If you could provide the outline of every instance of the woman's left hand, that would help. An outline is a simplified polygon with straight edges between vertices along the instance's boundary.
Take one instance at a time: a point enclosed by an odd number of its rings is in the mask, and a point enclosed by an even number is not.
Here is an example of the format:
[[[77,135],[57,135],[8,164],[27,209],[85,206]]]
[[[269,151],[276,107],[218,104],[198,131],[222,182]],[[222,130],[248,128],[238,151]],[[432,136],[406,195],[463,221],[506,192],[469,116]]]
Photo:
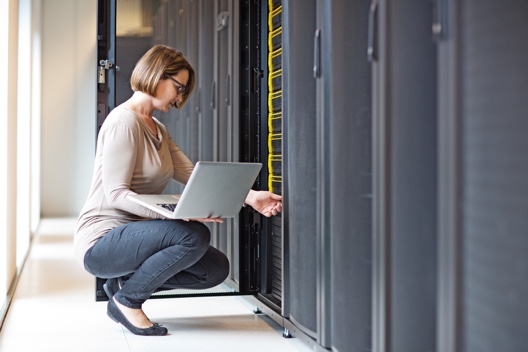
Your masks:
[[[245,204],[247,204],[265,216],[268,217],[275,215],[282,211],[282,196],[272,193],[268,191],[258,191],[250,190],[246,199]]]

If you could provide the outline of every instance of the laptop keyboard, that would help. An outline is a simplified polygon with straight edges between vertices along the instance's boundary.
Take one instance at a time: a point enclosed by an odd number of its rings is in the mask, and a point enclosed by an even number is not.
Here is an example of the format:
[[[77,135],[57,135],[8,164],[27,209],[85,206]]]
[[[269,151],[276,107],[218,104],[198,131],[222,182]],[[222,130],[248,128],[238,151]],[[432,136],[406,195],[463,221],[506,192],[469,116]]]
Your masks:
[[[157,203],[157,205],[162,207],[172,212],[175,208],[177,204],[177,202],[180,199],[180,195],[171,195],[171,199],[175,199],[174,200],[176,203]]]
[[[177,204],[173,203],[169,203],[171,204],[157,204],[157,205],[162,207],[170,211],[174,211],[175,208]]]

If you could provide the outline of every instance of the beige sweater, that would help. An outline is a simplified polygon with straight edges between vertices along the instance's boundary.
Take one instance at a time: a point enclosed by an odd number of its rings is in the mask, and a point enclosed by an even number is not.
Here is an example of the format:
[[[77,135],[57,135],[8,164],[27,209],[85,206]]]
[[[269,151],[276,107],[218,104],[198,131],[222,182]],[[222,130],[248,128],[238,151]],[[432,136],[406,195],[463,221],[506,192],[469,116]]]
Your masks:
[[[87,200],[80,213],[74,238],[75,256],[84,268],[84,254],[100,238],[113,228],[129,222],[145,219],[162,219],[162,216],[128,199],[127,194],[161,194],[171,179],[186,185],[194,165],[173,141],[165,127],[156,118],[159,139],[133,111],[122,107],[117,107],[108,115],[99,132],[91,187]]]

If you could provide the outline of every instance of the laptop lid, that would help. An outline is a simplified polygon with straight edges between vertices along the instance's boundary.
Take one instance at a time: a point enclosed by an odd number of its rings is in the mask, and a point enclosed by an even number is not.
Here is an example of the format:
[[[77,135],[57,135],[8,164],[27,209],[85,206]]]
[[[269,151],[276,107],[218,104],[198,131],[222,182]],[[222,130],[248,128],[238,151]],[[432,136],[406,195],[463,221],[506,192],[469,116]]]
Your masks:
[[[209,162],[199,161],[196,165],[178,201],[173,195],[128,195],[129,198],[167,217],[175,219],[198,218],[218,217],[225,218],[234,217],[238,214],[251,187],[254,183],[262,166],[262,163],[222,162]],[[159,205],[167,201],[177,204],[173,212],[171,212]]]

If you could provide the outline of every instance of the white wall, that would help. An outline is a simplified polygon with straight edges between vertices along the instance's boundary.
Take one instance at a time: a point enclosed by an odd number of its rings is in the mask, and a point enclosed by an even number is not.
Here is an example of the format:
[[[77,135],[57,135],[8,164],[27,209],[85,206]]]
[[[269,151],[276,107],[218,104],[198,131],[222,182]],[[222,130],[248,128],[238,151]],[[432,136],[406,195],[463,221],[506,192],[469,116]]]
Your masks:
[[[32,57],[31,78],[32,82],[31,93],[32,100],[31,105],[31,169],[30,186],[31,190],[30,219],[31,223],[30,226],[32,233],[35,233],[40,223],[41,205],[41,160],[40,156],[41,146],[41,105],[42,71],[42,62],[41,58],[42,52],[42,31],[41,6],[42,0],[31,0],[32,32],[32,48],[31,53]]]
[[[77,216],[86,198],[90,186],[95,148],[96,120],[96,69],[97,65],[96,46],[96,12],[97,0],[42,0],[42,40],[41,153],[41,217],[54,217]]]

